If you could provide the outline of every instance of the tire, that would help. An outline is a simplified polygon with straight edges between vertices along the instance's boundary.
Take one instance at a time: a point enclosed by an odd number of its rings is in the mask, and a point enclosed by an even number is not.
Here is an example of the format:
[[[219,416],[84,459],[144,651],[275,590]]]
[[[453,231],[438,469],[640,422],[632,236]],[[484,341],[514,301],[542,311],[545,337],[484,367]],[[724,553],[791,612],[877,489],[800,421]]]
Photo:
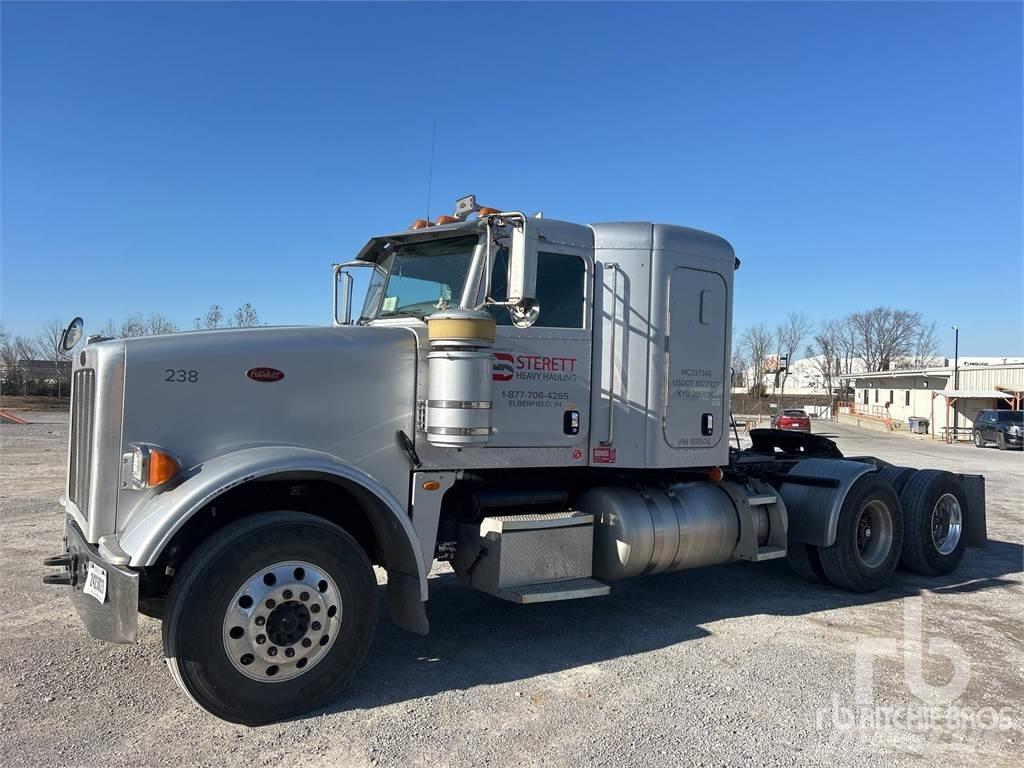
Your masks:
[[[195,703],[221,719],[247,725],[260,725],[296,716],[322,706],[333,700],[364,659],[374,635],[377,616],[376,581],[371,564],[359,544],[343,529],[321,518],[298,512],[267,512],[243,519],[226,526],[200,545],[181,568],[168,593],[163,631],[164,651],[173,677]]]
[[[1007,446],[1006,447],[1005,436],[1001,431],[997,435],[996,445],[999,450],[1006,450]]]
[[[790,567],[798,576],[809,581],[823,583],[827,583],[828,579],[822,569],[818,547],[798,542],[787,542],[787,560]]]
[[[885,480],[891,484],[897,495],[901,494],[903,489],[909,480],[918,470],[909,467],[887,466],[879,472],[879,477]]]
[[[967,545],[967,507],[965,490],[959,479],[951,473],[938,470],[921,470],[916,473],[907,484],[901,495],[904,516],[905,534],[901,559],[904,566],[911,571],[930,576],[948,574],[960,563]],[[939,528],[934,528],[933,513],[938,517]]]
[[[830,546],[819,549],[822,569],[829,581],[837,587],[854,592],[868,592],[880,589],[889,582],[899,560],[903,539],[903,522],[899,499],[892,486],[877,473],[870,473],[859,478],[849,490],[839,513],[835,542]]]
[[[165,614],[166,600],[162,598],[140,598],[138,604],[138,612],[146,616],[159,620],[163,620]]]
[[[973,436],[974,440],[974,444],[977,448],[981,448],[985,447],[985,442],[982,438],[981,432],[975,430]]]

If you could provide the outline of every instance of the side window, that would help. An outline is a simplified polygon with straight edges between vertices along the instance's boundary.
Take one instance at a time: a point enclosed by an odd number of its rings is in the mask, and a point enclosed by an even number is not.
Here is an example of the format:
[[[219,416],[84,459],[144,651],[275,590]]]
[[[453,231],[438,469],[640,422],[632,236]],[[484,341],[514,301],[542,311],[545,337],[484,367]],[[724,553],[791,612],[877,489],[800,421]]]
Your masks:
[[[911,402],[911,394],[910,390],[906,390],[905,393],[905,406],[910,406]]]
[[[586,270],[584,260],[572,255],[540,252],[538,256],[536,290],[540,311],[539,318],[533,327],[566,328],[584,328],[584,303]],[[507,288],[507,256],[503,249],[495,254],[491,283],[491,298],[500,301],[505,299]],[[498,325],[512,326],[509,310],[504,307],[489,307],[488,311],[494,316]]]
[[[874,393],[874,401],[876,404],[879,400],[879,390],[875,388]]]

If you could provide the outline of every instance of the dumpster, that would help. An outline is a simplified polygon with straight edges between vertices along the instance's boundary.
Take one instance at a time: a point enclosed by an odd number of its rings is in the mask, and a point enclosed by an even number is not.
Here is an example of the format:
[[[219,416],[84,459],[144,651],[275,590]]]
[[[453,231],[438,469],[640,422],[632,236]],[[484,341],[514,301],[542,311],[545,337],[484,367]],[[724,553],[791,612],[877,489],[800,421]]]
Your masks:
[[[908,417],[908,427],[910,432],[916,434],[927,434],[929,427],[929,419],[920,417]]]

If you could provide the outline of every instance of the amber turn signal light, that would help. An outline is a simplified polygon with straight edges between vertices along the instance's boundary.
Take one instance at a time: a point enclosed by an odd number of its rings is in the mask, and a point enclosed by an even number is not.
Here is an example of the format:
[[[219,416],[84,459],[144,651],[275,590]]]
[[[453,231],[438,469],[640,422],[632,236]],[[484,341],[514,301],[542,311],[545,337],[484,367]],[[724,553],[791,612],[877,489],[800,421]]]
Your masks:
[[[162,485],[172,479],[180,472],[181,466],[180,462],[165,450],[157,446],[146,444],[132,444],[132,468],[131,477],[133,486],[139,489],[152,488]]]

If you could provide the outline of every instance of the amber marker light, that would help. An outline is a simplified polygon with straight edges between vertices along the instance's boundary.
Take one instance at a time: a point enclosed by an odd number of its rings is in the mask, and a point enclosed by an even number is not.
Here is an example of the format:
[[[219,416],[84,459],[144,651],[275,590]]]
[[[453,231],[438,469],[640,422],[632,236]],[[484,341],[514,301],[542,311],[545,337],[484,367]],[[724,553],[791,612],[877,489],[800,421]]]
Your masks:
[[[724,471],[718,466],[709,468],[708,473],[708,477],[711,482],[720,482],[724,477]]]
[[[429,491],[434,491],[440,489],[441,485],[440,481],[435,481],[425,481],[422,485],[422,489]]]
[[[175,477],[181,470],[181,463],[168,452],[160,447],[148,444],[132,444],[132,463],[131,479],[134,487],[140,489],[153,488],[163,485]]]

